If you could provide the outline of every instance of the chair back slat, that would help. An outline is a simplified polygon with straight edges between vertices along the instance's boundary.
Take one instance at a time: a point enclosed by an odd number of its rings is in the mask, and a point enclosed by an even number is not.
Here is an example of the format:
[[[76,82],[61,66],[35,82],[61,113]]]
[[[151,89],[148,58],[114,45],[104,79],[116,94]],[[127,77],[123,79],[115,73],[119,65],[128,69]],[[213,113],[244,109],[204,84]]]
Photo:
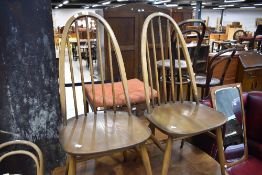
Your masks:
[[[158,105],[160,105],[161,101],[161,98],[159,84],[159,77],[157,65],[156,51],[155,36],[154,37],[155,33],[154,30],[153,21],[151,21],[150,24],[151,30],[151,34],[153,54],[154,66],[155,78],[157,90]]]
[[[161,17],[158,17],[159,34],[160,42],[161,55],[162,65],[165,65],[165,58],[164,54],[163,39],[162,30]],[[162,66],[162,74],[163,82],[162,80],[163,84],[163,88],[164,102],[167,103],[167,97],[166,82],[166,73],[165,66]]]
[[[167,20],[167,36],[168,50],[170,61],[170,68],[171,84],[171,93],[172,101],[176,102],[175,101],[175,85],[174,74],[174,70],[173,61],[175,62],[175,60],[173,60],[172,49],[171,44],[170,26],[169,20]]]
[[[148,41],[147,42],[147,49],[146,47],[147,51],[147,63],[149,67],[149,79],[150,83],[149,81],[150,84],[149,84],[151,88],[151,96],[153,96],[153,86],[154,88],[153,84],[152,73],[151,67],[150,54],[149,50]],[[153,97],[152,99],[152,104],[154,105],[155,104],[154,99]]]
[[[79,59],[80,72],[81,80],[82,87],[83,99],[84,108],[84,112],[85,116],[87,114],[87,110],[86,97],[84,85],[84,78],[83,69],[82,58],[80,44],[80,39],[79,34],[78,23],[79,22],[75,21],[76,36],[77,42],[77,47]]]
[[[183,85],[182,81],[183,83],[182,77],[181,62],[180,47],[180,40],[178,36],[178,34],[176,34],[177,41],[176,44],[177,42],[176,50],[177,48],[178,63],[179,79],[180,85],[179,83],[180,89],[179,87],[180,91],[180,101],[183,102],[183,94],[184,96],[183,91]]]
[[[111,40],[109,34],[107,34],[108,42],[108,52],[109,62],[109,66],[110,76],[112,84],[112,88],[113,102],[113,109],[115,113],[116,111],[116,104],[115,100],[116,102],[115,97],[116,99],[115,94],[114,79],[114,73],[112,59]]]
[[[67,102],[65,88],[71,84],[65,84],[65,67],[68,67],[65,63],[65,48],[68,43],[67,39],[69,35],[72,37],[71,33],[71,28],[75,28],[77,43],[76,41],[75,47],[78,53],[79,63],[77,66],[69,56],[70,72],[73,73],[77,73],[76,67],[79,65],[81,82],[76,82],[77,78],[71,79],[73,89],[73,96],[79,95],[76,86],[82,86],[83,103],[84,109],[84,114],[89,113],[87,102],[92,105],[94,113],[97,114],[97,110],[101,110],[106,111],[109,107],[108,103],[112,104],[115,112],[121,100],[117,101],[115,80],[113,66],[114,65],[118,66],[119,76],[119,80],[122,82],[116,82],[122,85],[124,95],[125,103],[128,113],[131,114],[131,108],[128,90],[126,74],[123,60],[121,52],[115,36],[111,28],[104,18],[92,12],[82,12],[71,17],[67,22],[64,28],[62,36],[61,45],[59,56],[59,83],[61,107],[61,112],[63,119],[63,124],[66,124],[67,117],[66,100]],[[106,79],[105,78],[104,58],[109,60],[110,78]],[[84,68],[85,61],[83,60],[85,57],[81,55],[81,49],[83,53],[83,48],[87,56],[89,69]],[[108,56],[105,56],[102,50],[104,42],[109,45]],[[80,117],[81,106],[75,102],[74,107],[79,109],[75,109],[75,113]],[[84,28],[80,28],[76,22],[80,19],[85,22]],[[110,94],[112,85],[112,99],[109,98],[106,93],[108,92],[106,88],[110,87]],[[92,46],[92,42],[96,42],[96,51],[93,50]],[[89,26],[91,20],[95,21],[95,25],[90,25]],[[96,27],[96,32],[91,33],[94,26]],[[83,38],[86,32],[86,37],[80,41],[80,34]],[[92,60],[97,57],[97,61],[95,64]],[[105,41],[103,36],[104,34],[108,40]],[[87,45],[80,47],[83,42]],[[73,54],[69,52],[70,57]],[[94,33],[97,36],[93,36]]]
[[[88,48],[88,52],[89,66],[89,70],[91,79],[92,93],[93,97],[93,101],[96,101],[96,98],[94,84],[94,70],[92,62],[92,47],[90,39],[91,39],[90,36],[90,32],[89,28],[87,24],[88,24],[88,18],[89,17],[85,16],[86,26],[87,38]],[[97,113],[97,110],[95,102],[93,105],[94,107],[94,113]]]
[[[74,72],[72,60],[72,53],[71,46],[69,42],[69,40],[67,37],[67,43],[68,55],[69,59],[70,71],[71,80],[72,84],[73,98],[74,105],[75,111],[75,115],[78,119],[78,110],[77,106],[76,93],[75,85]]]
[[[106,107],[105,91],[104,82],[104,69],[102,59],[102,50],[101,46],[100,31],[101,27],[100,29],[100,26],[98,18],[96,21],[97,33],[97,38],[98,54],[98,59],[100,60],[98,60],[100,72],[101,80],[102,88],[103,104],[105,110]]]
[[[191,85],[196,103],[199,103],[197,93],[196,83],[191,61],[186,44],[181,31],[175,21],[168,15],[160,12],[156,12],[148,16],[145,21],[142,30],[141,50],[142,72],[145,88],[146,103],[148,112],[151,112],[150,105],[151,107],[150,100],[149,85],[151,85],[150,79],[156,77],[156,86],[163,83],[163,87],[162,102],[167,103],[167,88],[172,87],[168,91],[171,95],[171,101],[175,103],[175,77],[176,73],[175,69],[178,68],[178,76],[177,78],[179,82],[180,90],[181,97],[180,101],[184,102],[183,93],[182,64],[181,55],[182,54],[184,56],[188,74],[191,81]],[[153,48],[154,62],[156,67],[153,76],[153,71],[148,70],[152,68],[152,64],[147,61],[149,56],[149,52],[147,48],[148,43],[149,32],[148,28],[151,28],[151,37]],[[176,53],[179,53],[175,59],[174,56],[172,52],[171,39],[171,32],[175,31],[175,36],[177,41],[175,47]],[[156,53],[156,49],[154,44],[155,39],[154,36],[159,35],[160,54]],[[154,29],[153,22],[156,18],[158,25],[158,32],[159,33],[155,34]],[[157,66],[159,71],[161,71],[161,79],[158,75]],[[158,96],[160,98],[160,92],[157,86]],[[162,32],[165,31],[166,33],[164,39]],[[157,62],[157,56],[159,56],[159,61]],[[163,82],[158,82],[159,78]],[[177,58],[178,65],[175,60]],[[170,82],[170,86],[166,85]],[[171,64],[168,66],[169,62]],[[164,54],[164,50],[166,51]],[[181,53],[180,52],[181,48]]]

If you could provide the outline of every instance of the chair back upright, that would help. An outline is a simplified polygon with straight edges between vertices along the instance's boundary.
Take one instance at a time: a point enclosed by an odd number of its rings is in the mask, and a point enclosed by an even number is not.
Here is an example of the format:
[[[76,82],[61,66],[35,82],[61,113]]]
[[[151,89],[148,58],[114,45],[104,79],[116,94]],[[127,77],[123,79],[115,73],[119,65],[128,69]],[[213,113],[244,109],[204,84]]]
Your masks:
[[[110,83],[112,87],[113,101],[113,106],[114,112],[116,109],[115,98],[114,77],[115,77],[113,67],[113,62],[118,65],[119,72],[125,97],[126,105],[128,109],[129,115],[131,112],[131,108],[128,93],[127,80],[122,55],[118,43],[114,34],[111,28],[104,18],[101,17],[101,16],[91,12],[83,12],[75,15],[70,18],[67,22],[65,26],[63,31],[60,50],[59,57],[59,83],[60,95],[61,109],[63,120],[63,124],[66,124],[67,117],[66,100],[67,102],[65,86],[68,84],[65,81],[65,69],[66,65],[65,63],[69,64],[70,83],[72,87],[73,95],[73,99],[76,119],[79,116],[78,107],[76,96],[76,85],[81,86],[82,90],[83,101],[84,109],[84,116],[89,112],[88,110],[87,99],[85,89],[85,84],[92,84],[92,89],[93,101],[96,101],[95,88],[95,83],[100,83],[102,87],[101,91],[104,108],[106,109],[107,103],[105,88],[104,86],[105,82]],[[75,75],[78,70],[74,70],[75,66],[73,64],[72,55],[72,44],[69,37],[69,30],[72,25],[76,26],[75,27],[76,33],[76,47],[78,54],[78,59],[80,71],[80,76],[81,78],[80,83],[75,81]],[[84,40],[80,40],[79,33],[79,27],[78,20],[84,21],[86,25],[86,35],[87,37],[85,41],[87,45],[86,54],[88,55],[87,59],[89,59],[90,66],[89,67],[89,74],[87,68],[84,67],[83,63],[83,59],[81,55],[81,47],[80,43]],[[95,66],[92,62],[92,53],[92,48],[90,36],[91,30],[88,25],[91,20],[95,21],[96,30],[97,60],[97,65]],[[105,81],[105,65],[103,65],[104,61],[104,57],[109,59],[110,79]],[[107,42],[108,46],[108,55],[106,56],[102,53],[103,43]],[[102,34],[106,35],[107,41],[102,39]],[[96,106],[94,106],[94,112],[96,115],[97,111]]]
[[[180,86],[180,94],[184,94],[183,93],[181,62],[181,55],[183,55],[185,59],[187,67],[187,71],[190,78],[194,97],[198,104],[198,99],[195,79],[195,75],[193,70],[191,61],[187,47],[181,31],[179,27],[175,21],[168,15],[160,12],[156,12],[148,16],[144,22],[142,30],[141,51],[142,70],[145,87],[145,92],[147,108],[148,112],[150,112],[152,106],[153,108],[156,104],[160,105],[161,103],[174,102],[176,101],[175,94],[175,72],[173,71],[178,71]],[[175,70],[174,64],[175,60],[172,55],[171,40],[171,35],[173,32],[177,40],[176,45],[178,70]],[[167,74],[170,74],[171,90],[171,99],[167,99],[167,85],[166,87],[167,79]],[[162,60],[161,73],[158,73],[157,66],[157,58],[161,58],[159,59]],[[150,102],[150,96],[153,92],[153,88],[157,90],[157,103],[153,97]],[[165,59],[168,58],[171,66],[167,69],[165,66]],[[183,95],[181,95],[180,101],[183,102],[184,100]],[[160,87],[160,82],[162,85],[162,92],[161,94]],[[159,81],[160,77],[162,77],[163,81]],[[180,49],[182,49],[182,53],[180,53]]]
[[[219,80],[219,85],[223,85],[225,76],[230,63],[235,54],[237,49],[235,48],[228,48],[230,49],[223,50],[216,54],[208,61],[207,70],[206,85],[205,83],[204,97],[208,96],[209,91],[210,83],[212,79],[215,68],[219,65],[224,61],[226,62],[223,65],[221,74]]]
[[[41,151],[37,145],[31,142],[23,140],[14,140],[16,141],[11,141],[5,142],[1,144],[0,145],[0,150],[4,149],[8,147],[15,146],[19,145],[28,147],[33,149],[33,150],[36,154],[33,153],[27,150],[23,150],[19,149],[20,150],[15,150],[3,153],[4,154],[0,154],[0,164],[5,158],[10,157],[16,155],[25,155],[33,159],[34,162],[36,167],[36,174],[39,175],[44,175],[43,162],[43,156]]]

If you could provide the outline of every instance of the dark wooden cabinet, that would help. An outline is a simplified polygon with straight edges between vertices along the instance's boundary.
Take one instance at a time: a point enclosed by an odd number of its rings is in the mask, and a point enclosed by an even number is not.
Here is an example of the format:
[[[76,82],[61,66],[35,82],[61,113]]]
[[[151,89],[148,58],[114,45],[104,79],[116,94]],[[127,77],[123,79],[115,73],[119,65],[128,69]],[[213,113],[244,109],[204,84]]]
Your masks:
[[[193,13],[191,9],[178,9],[172,8],[171,11],[171,15],[174,20],[178,23],[187,19],[192,19],[192,15]]]
[[[250,52],[243,52],[239,57],[240,60],[238,68],[238,74],[237,81],[242,83],[242,85],[243,91],[247,91],[245,92],[257,90],[262,91],[262,55],[252,51],[248,51]]]
[[[178,22],[182,21],[186,19],[192,18],[192,10],[188,11],[189,10],[178,10],[159,8],[151,5],[140,3],[133,3],[135,4],[130,4],[115,8],[104,9],[104,17],[108,22],[112,28],[114,32],[119,43],[120,47],[122,53],[128,79],[133,78],[139,78],[141,74],[141,68],[140,63],[141,58],[140,47],[142,27],[145,19],[149,15],[155,12],[160,12],[168,14],[174,18]],[[105,61],[107,64],[107,42],[105,42]],[[105,67],[106,74],[109,75],[109,68]]]
[[[140,51],[141,33],[143,24],[146,17],[151,14],[155,12],[162,12],[168,14],[171,12],[167,9],[160,8],[153,6],[141,3],[133,3],[135,4],[130,4],[115,8],[104,9],[104,17],[108,22],[112,28],[114,32],[119,43],[120,47],[122,53],[128,79],[132,78],[139,77],[140,67]],[[105,67],[105,72],[106,70],[107,76],[109,71],[107,67]],[[105,42],[105,50],[107,50],[107,42]],[[107,63],[107,57],[105,57],[106,61]]]

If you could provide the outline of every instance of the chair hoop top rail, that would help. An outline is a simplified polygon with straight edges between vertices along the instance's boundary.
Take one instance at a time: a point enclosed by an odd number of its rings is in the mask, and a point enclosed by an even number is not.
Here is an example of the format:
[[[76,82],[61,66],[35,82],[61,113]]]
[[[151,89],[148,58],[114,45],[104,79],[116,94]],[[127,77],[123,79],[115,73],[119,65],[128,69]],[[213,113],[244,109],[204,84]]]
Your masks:
[[[119,69],[120,75],[122,82],[125,95],[126,104],[128,108],[128,112],[131,113],[131,106],[130,101],[128,95],[127,79],[121,52],[115,36],[110,26],[104,18],[99,15],[92,12],[81,12],[76,14],[69,18],[69,19],[66,23],[63,31],[60,50],[59,55],[59,83],[60,95],[61,109],[61,113],[63,121],[63,124],[66,124],[67,115],[66,113],[66,109],[65,88],[65,61],[64,63],[65,55],[65,51],[66,41],[67,35],[71,26],[75,20],[85,17],[87,17],[96,18],[100,23],[104,25],[104,29],[108,32],[111,38],[112,44],[115,51],[116,56]]]
[[[40,175],[44,175],[43,155],[42,152],[37,145],[29,141],[23,140],[13,140],[15,141],[10,141],[0,144],[0,150],[6,147],[14,145],[25,145],[30,147],[34,149],[36,152],[38,156],[36,156],[33,154],[31,152],[22,150],[12,151],[8,153],[4,154],[1,156],[0,157],[0,162],[4,159],[9,156],[20,154],[22,154],[30,156],[35,162],[37,166],[37,174]],[[39,160],[39,164],[38,162]]]

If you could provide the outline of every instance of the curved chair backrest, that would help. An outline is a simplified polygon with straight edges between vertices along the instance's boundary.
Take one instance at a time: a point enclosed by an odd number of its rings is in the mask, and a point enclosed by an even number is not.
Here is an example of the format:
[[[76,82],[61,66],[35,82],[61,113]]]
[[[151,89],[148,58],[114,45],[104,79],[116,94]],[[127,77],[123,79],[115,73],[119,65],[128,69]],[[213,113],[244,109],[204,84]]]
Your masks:
[[[201,47],[201,45],[203,42],[205,36],[206,30],[206,26],[204,21],[197,19],[189,19],[184,21],[183,21],[179,23],[178,24],[183,34],[190,33],[196,33],[197,35],[197,45],[195,49],[193,54],[193,58],[191,58],[191,59],[193,63],[193,69],[196,73],[197,61],[199,59],[199,55]],[[201,26],[200,30],[194,29],[183,29],[189,24],[193,25],[197,24],[197,26]]]
[[[226,72],[232,59],[235,54],[237,49],[236,48],[232,48],[224,50],[223,50],[218,53],[211,58],[208,63],[207,68],[207,75],[205,89],[204,93],[205,91],[204,97],[208,96],[210,84],[213,74],[214,70],[218,64],[224,61],[225,61],[224,67],[222,68],[222,72],[220,78],[219,77],[220,82],[219,85],[223,85],[224,80]]]
[[[111,28],[107,22],[101,16],[91,12],[79,13],[71,17],[67,22],[65,26],[63,31],[60,50],[59,57],[59,75],[60,97],[62,115],[63,119],[65,125],[66,124],[67,112],[66,106],[65,79],[65,64],[66,60],[69,60],[70,73],[71,77],[71,81],[73,93],[73,97],[75,112],[75,116],[78,117],[78,107],[76,97],[76,91],[75,86],[79,84],[82,88],[84,111],[84,115],[86,115],[88,111],[87,99],[85,89],[85,84],[91,84],[92,90],[93,100],[96,101],[95,88],[95,81],[97,81],[101,84],[102,88],[102,100],[105,109],[107,100],[104,87],[105,81],[105,75],[104,71],[102,47],[104,40],[100,39],[105,30],[105,35],[107,39],[108,49],[108,54],[104,57],[109,59],[110,78],[108,82],[111,82],[113,97],[114,110],[116,109],[115,99],[114,76],[114,72],[118,71],[113,69],[113,61],[118,67],[123,88],[127,107],[130,114],[131,110],[128,94],[127,80],[122,55],[118,43],[114,34]],[[74,24],[76,33],[76,48],[78,55],[79,59],[80,73],[81,79],[80,83],[76,83],[75,79],[73,62],[72,59],[72,48],[70,42],[69,33],[70,27]],[[85,41],[86,45],[86,54],[88,55],[90,76],[83,72],[86,70],[83,66],[83,59],[81,54],[81,47],[80,43],[84,40],[79,40],[79,27],[78,20],[84,21],[86,25],[84,28],[87,37]],[[96,39],[98,63],[97,68],[98,74],[96,80],[94,75],[95,67],[92,62],[91,38],[90,35],[91,32],[88,26],[91,20],[95,20],[96,32]],[[84,81],[89,78],[92,81],[88,80],[89,82]],[[94,107],[94,113],[96,113],[96,107]],[[112,58],[112,49],[114,53]],[[67,49],[67,55],[65,54]]]
[[[32,148],[35,152],[37,154],[34,154],[26,150],[17,150],[8,152],[1,155],[0,156],[0,162],[6,158],[15,155],[25,155],[31,157],[33,160],[35,162],[37,175],[44,175],[43,164],[43,156],[41,151],[37,145],[31,142],[23,140],[14,140],[16,141],[11,141],[0,144],[0,150],[9,146],[18,145],[23,145]]]
[[[198,104],[197,88],[196,90],[195,76],[193,70],[191,61],[185,41],[177,23],[168,15],[160,12],[156,12],[148,16],[144,22],[142,30],[141,51],[142,70],[145,87],[146,102],[147,106],[148,112],[150,112],[150,93],[152,95],[154,86],[156,86],[157,93],[158,97],[157,100],[159,106],[162,98],[164,103],[168,103],[167,94],[167,90],[166,86],[167,80],[167,71],[165,65],[165,59],[169,59],[170,66],[168,72],[170,73],[171,85],[171,101],[175,103],[175,80],[174,73],[175,69],[173,65],[174,60],[172,56],[171,39],[171,33],[175,32],[177,47],[176,45],[177,53],[177,60],[179,76],[181,101],[183,101],[182,71],[181,68],[181,54],[183,54],[186,62],[187,71],[191,80],[191,86],[193,90],[193,94],[196,101]],[[163,79],[162,84],[163,94],[160,93],[159,80],[160,76],[157,69],[157,57],[160,57],[162,61],[162,65],[161,70]],[[156,105],[154,99],[152,99],[152,106]],[[180,49],[182,49],[182,53],[180,54]],[[163,31],[165,33],[163,36]]]
[[[247,35],[245,31],[243,30],[238,30],[234,32],[233,36],[233,40],[235,40],[239,41],[240,37],[245,36]]]

